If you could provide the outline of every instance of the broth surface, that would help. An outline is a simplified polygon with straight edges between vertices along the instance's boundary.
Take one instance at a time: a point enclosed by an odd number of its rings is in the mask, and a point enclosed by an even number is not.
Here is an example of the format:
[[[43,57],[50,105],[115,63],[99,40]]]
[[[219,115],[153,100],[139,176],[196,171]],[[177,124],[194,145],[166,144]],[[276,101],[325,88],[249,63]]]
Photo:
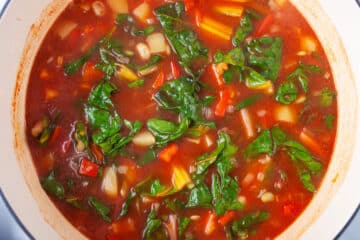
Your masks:
[[[273,239],[293,223],[309,203],[319,187],[331,158],[336,132],[337,110],[336,91],[326,56],[316,36],[300,13],[287,1],[186,0],[182,2],[158,0],[108,1],[76,0],[68,6],[51,28],[41,46],[34,63],[27,92],[26,111],[27,141],[43,188],[65,217],[80,231],[91,239],[121,240],[126,239]]]

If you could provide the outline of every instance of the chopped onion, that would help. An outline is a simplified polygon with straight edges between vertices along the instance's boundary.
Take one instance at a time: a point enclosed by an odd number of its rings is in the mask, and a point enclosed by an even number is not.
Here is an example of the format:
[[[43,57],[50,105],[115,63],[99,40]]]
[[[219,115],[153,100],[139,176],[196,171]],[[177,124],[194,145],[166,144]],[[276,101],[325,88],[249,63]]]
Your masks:
[[[289,106],[279,106],[275,108],[274,112],[275,120],[285,122],[291,123],[295,124],[296,122],[296,114],[294,109]]]
[[[151,55],[149,47],[144,43],[139,43],[136,45],[136,49],[141,59],[146,61],[150,59]]]
[[[207,235],[211,235],[213,233],[216,228],[215,221],[216,217],[215,214],[211,213],[210,214],[207,221],[204,232],[206,236]]]
[[[170,214],[168,217],[168,223],[165,224],[168,233],[169,239],[170,240],[177,240],[178,238],[178,233],[177,229],[178,227],[177,220],[177,216],[174,214]]]
[[[140,132],[137,134],[135,136],[132,141],[134,144],[143,147],[147,147],[152,145],[155,144],[155,138],[149,131],[145,130],[145,131]]]
[[[106,167],[104,170],[103,178],[102,181],[102,185],[101,187],[104,192],[110,197],[114,197],[114,198],[118,196],[118,186],[117,173],[115,168],[113,167]]]
[[[167,51],[167,45],[168,45],[164,36],[162,33],[156,32],[158,33],[153,33],[146,38],[146,40],[150,49],[150,51],[152,54],[161,53],[166,53]]]
[[[68,38],[69,34],[79,25],[75,22],[67,20],[63,20],[65,21],[60,22],[57,27],[56,30],[57,35],[59,36],[61,40],[64,40],[67,36]]]
[[[99,17],[100,17],[104,16],[106,12],[105,5],[100,1],[96,1],[92,3],[92,9],[95,15]]]
[[[123,13],[128,13],[129,11],[128,5],[128,1],[126,0],[107,0],[107,2],[110,7],[116,14]]]
[[[131,69],[126,66],[122,64],[118,64],[118,68],[116,74],[116,76],[120,79],[125,79],[129,81],[134,81],[139,80],[139,78]]]
[[[301,38],[300,46],[302,51],[311,52],[316,52],[318,48],[316,40],[313,37],[309,36],[305,36]]]
[[[138,19],[144,23],[146,23],[151,13],[151,9],[149,4],[147,2],[143,2],[143,3],[137,6],[133,11],[133,15]]]
[[[251,138],[255,136],[255,130],[254,125],[253,123],[249,112],[248,109],[244,108],[240,110],[240,115],[242,124],[244,128],[247,138]]]
[[[262,194],[260,198],[263,203],[273,202],[275,199],[275,197],[273,193],[271,192],[266,192]]]

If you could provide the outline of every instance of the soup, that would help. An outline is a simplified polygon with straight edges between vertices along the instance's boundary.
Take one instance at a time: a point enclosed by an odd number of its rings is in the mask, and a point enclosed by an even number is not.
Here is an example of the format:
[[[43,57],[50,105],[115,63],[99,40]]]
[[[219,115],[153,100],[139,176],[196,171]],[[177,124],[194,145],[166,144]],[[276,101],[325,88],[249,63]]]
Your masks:
[[[236,0],[218,1],[133,1],[119,0],[95,1],[79,0],[70,4],[49,31],[35,59],[27,91],[26,119],[28,144],[43,188],[64,216],[81,232],[91,239],[272,239],[286,229],[303,211],[316,193],[330,161],[336,132],[337,110],[336,91],[326,56],[316,36],[304,19],[288,1],[240,1]]]

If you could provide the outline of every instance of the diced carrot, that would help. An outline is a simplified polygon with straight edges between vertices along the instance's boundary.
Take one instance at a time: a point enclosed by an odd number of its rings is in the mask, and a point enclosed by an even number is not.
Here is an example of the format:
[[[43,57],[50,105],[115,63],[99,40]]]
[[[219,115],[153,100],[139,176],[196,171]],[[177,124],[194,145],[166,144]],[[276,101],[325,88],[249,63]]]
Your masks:
[[[214,6],[214,10],[219,13],[223,14],[227,16],[236,17],[240,17],[243,15],[244,9],[243,7],[238,5],[220,4],[221,5],[216,5]]]
[[[103,158],[103,154],[100,148],[95,144],[91,144],[90,147],[91,150],[97,160],[98,161],[102,162]]]
[[[216,228],[216,215],[214,213],[210,212],[209,216],[208,216],[204,231],[205,235],[211,235],[214,231]]]
[[[315,153],[321,155],[319,156],[323,156],[323,151],[321,145],[315,140],[313,136],[310,135],[312,134],[308,132],[306,128],[304,128],[301,132],[299,136],[300,141],[307,147],[312,151]]]
[[[175,79],[179,78],[180,76],[180,70],[178,64],[174,61],[172,61],[170,62],[172,74]]]
[[[222,226],[226,226],[235,216],[235,212],[233,211],[228,211],[225,215],[221,216],[218,220],[218,223],[222,225]]]
[[[104,77],[104,73],[102,71],[95,69],[95,63],[89,61],[85,63],[82,70],[82,74],[83,80],[87,82],[91,82],[97,80],[98,80]]]
[[[177,144],[173,143],[170,144],[159,152],[158,157],[161,160],[165,162],[170,162],[172,158],[176,155],[179,149]]]
[[[255,36],[259,36],[263,35],[268,27],[272,24],[273,20],[273,16],[270,14],[268,14],[262,21],[255,34]]]
[[[156,89],[160,88],[164,83],[165,77],[165,75],[163,71],[161,71],[157,76],[154,82],[152,87]]]
[[[216,36],[224,40],[230,40],[233,33],[233,28],[220,22],[211,18],[206,16],[205,18],[205,16],[201,19],[199,27],[203,30],[214,36]]]
[[[225,89],[220,91],[220,99],[216,106],[215,111],[215,116],[220,117],[224,117],[226,112],[226,110],[228,106],[230,98],[230,91],[229,93],[228,89]]]
[[[89,160],[85,159],[84,158],[81,162],[79,169],[79,174],[86,176],[92,177],[96,177],[98,173],[99,166],[98,165],[94,163]]]

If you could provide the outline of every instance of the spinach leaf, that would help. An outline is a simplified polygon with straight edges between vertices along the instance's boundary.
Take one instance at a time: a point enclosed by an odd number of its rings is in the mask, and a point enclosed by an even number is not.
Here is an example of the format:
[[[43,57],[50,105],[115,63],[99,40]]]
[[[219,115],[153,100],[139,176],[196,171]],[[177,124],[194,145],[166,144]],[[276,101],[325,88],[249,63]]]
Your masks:
[[[65,197],[65,193],[64,188],[61,183],[58,182],[55,178],[55,172],[53,171],[51,171],[48,175],[41,180],[41,184],[44,190],[60,199],[62,199]]]
[[[324,122],[326,127],[330,130],[334,129],[333,128],[333,125],[336,118],[335,115],[331,114],[328,114],[324,116]]]
[[[250,232],[251,228],[252,228],[257,224],[261,223],[267,220],[268,220],[269,216],[270,216],[268,212],[264,211],[254,211],[256,212],[251,212],[244,215],[241,219],[233,221],[231,224],[231,233],[236,237],[248,236]]]
[[[183,118],[180,123],[180,124],[173,123],[165,120],[157,119],[149,119],[147,123],[147,126],[151,133],[155,136],[157,145],[164,145],[169,142],[177,139],[184,135],[188,128],[190,123],[190,120],[186,118]]]
[[[303,184],[306,189],[312,192],[316,191],[315,186],[311,183],[312,176],[321,172],[322,170],[322,164],[316,160],[306,148],[298,142],[289,138],[279,127],[273,127],[272,129],[268,129],[261,132],[257,138],[253,142],[249,144],[245,150],[245,157],[254,157],[260,154],[269,154],[273,155],[279,150],[285,151],[293,162],[297,170],[300,180]]]
[[[98,43],[91,48],[83,55],[81,56],[77,59],[71,62],[66,64],[64,67],[64,73],[69,76],[70,76],[81,70],[81,69],[85,63],[89,60],[92,54],[98,49],[99,45]]]
[[[149,61],[149,62],[143,65],[129,64],[129,68],[130,67],[138,71],[141,71],[152,67],[156,65],[162,60],[162,56],[157,54],[153,56]]]
[[[268,80],[262,75],[256,71],[251,68],[247,67],[244,70],[246,77],[245,75],[246,85],[247,87],[253,89],[251,88],[255,88],[263,86]]]
[[[297,98],[298,90],[295,84],[291,81],[286,81],[282,84],[281,84],[276,93],[275,100],[283,104],[290,104],[294,102]]]
[[[154,235],[157,231],[161,230],[162,225],[162,221],[156,217],[156,213],[155,209],[152,209],[147,218],[145,227],[142,234],[142,238],[147,240],[154,239],[158,239],[155,237],[153,238],[153,233]]]
[[[273,154],[273,150],[272,139],[271,133],[269,129],[267,129],[260,133],[256,139],[246,147],[245,152],[245,156],[248,157],[254,157],[260,154],[268,154],[272,155]]]
[[[304,92],[307,93],[308,91],[309,78],[308,77],[309,74],[321,73],[322,71],[323,70],[319,67],[315,65],[310,65],[300,62],[297,68],[292,73],[288,75],[287,80],[297,80],[300,84]]]
[[[330,107],[333,103],[334,100],[336,96],[336,93],[332,91],[328,88],[324,88],[321,90],[320,97],[320,105],[323,107]]]
[[[186,207],[199,207],[210,208],[211,206],[212,199],[212,195],[209,189],[206,185],[205,183],[200,183],[191,190],[188,201],[186,205]]]
[[[132,27],[131,32],[132,35],[137,36],[145,36],[149,35],[155,31],[156,29],[156,27],[152,25],[153,26],[149,26],[143,29],[137,29],[136,27]]]
[[[151,148],[149,148],[141,158],[139,162],[138,161],[138,165],[142,166],[146,165],[146,164],[156,160],[157,158],[157,154],[155,150]]]
[[[220,51],[217,51],[214,56],[214,62],[216,63],[220,63],[224,62],[231,65],[240,67],[244,66],[245,62],[245,56],[242,49],[240,48],[235,48],[226,53],[224,53]]]
[[[204,174],[211,165],[216,162],[216,161],[225,148],[228,143],[229,145],[229,136],[222,132],[220,132],[218,137],[217,144],[217,148],[213,151],[211,153],[207,153],[199,157],[196,161],[196,168],[195,173],[196,175],[200,175]]]
[[[97,86],[92,90],[88,98],[88,103],[103,109],[108,109],[113,106],[113,104],[110,98],[111,94],[117,90],[117,88],[115,85],[108,81],[103,81]]]
[[[196,122],[201,122],[203,118],[202,117],[202,108],[203,104],[198,95],[199,87],[193,79],[187,78],[179,78],[179,79],[171,81],[165,83],[160,90],[154,96],[154,98],[159,105],[164,109],[171,110],[179,114],[184,118],[188,118]]]
[[[182,237],[191,220],[189,219],[191,218],[185,217],[178,217],[178,234],[179,238],[183,238]]]
[[[238,184],[236,180],[229,176],[224,176],[220,178],[217,174],[213,174],[212,179],[212,196],[213,200],[212,201],[215,211],[216,215],[220,216],[225,214],[229,210],[239,210],[243,209],[243,205],[238,201],[238,194],[239,188]]]
[[[246,55],[250,66],[258,68],[260,70],[260,74],[267,79],[274,81],[277,77],[280,69],[282,53],[282,39],[278,37],[264,37],[252,40],[245,46],[246,50]]]
[[[172,3],[161,6],[155,9],[155,14],[159,21],[165,33],[172,48],[176,53],[179,56],[180,62],[188,73],[194,77],[199,77],[205,66],[207,62],[207,58],[208,50],[198,39],[196,34],[193,29],[189,28],[189,25],[183,21],[185,7],[183,2],[175,2],[177,3]]]
[[[253,94],[255,95],[251,95],[251,96],[244,99],[239,103],[235,106],[235,110],[240,110],[244,108],[246,108],[250,106],[259,100],[262,96],[258,94]]]
[[[253,26],[251,21],[251,17],[249,14],[245,14],[242,18],[240,22],[240,26],[236,29],[232,42],[235,47],[240,47],[243,42],[246,38],[253,30]]]
[[[111,222],[111,218],[107,215],[110,213],[110,208],[103,203],[99,201],[92,197],[90,197],[89,196],[88,201],[89,206],[94,208],[98,214],[102,217],[104,221],[109,222]]]
[[[124,203],[122,204],[121,211],[118,216],[117,219],[119,219],[123,217],[128,213],[131,201],[137,196],[137,194],[135,190],[133,189],[132,188],[126,199]]]

